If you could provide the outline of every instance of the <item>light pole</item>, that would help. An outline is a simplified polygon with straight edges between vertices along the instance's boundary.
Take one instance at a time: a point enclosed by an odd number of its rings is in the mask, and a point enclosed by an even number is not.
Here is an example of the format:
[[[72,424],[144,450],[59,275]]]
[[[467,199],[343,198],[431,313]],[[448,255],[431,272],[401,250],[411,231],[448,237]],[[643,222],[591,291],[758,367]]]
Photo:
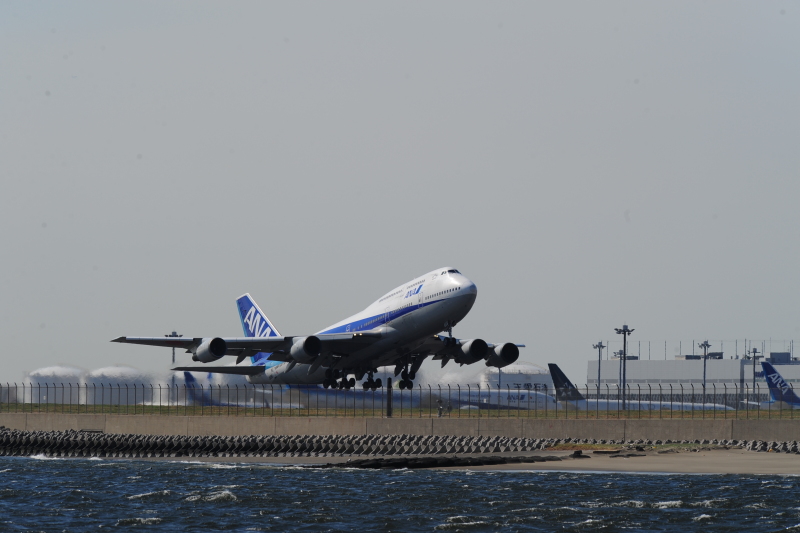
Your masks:
[[[175,331],[174,331],[170,334],[166,334],[165,337],[172,338],[179,338],[183,336],[184,335],[180,335]],[[172,364],[174,367],[175,363],[175,347],[172,347]],[[172,374],[172,384],[174,387],[175,381],[174,371]]]
[[[758,355],[759,353],[757,349],[756,348],[752,348],[753,372],[753,392],[755,395],[756,385],[756,360],[759,358],[763,357],[763,355]]]
[[[598,368],[597,389],[597,398],[599,399],[600,388],[601,370],[602,350],[606,347],[601,341],[594,345],[593,344],[593,348],[598,350]]]
[[[627,324],[620,328],[615,328],[615,333],[623,335],[622,371],[622,410],[626,410],[626,371],[627,349],[627,337],[635,330],[629,328]]]
[[[705,402],[706,382],[706,367],[707,361],[708,349],[711,345],[706,340],[699,344],[698,343],[698,347],[702,348],[704,352],[703,355],[703,381],[702,381],[704,400]]]

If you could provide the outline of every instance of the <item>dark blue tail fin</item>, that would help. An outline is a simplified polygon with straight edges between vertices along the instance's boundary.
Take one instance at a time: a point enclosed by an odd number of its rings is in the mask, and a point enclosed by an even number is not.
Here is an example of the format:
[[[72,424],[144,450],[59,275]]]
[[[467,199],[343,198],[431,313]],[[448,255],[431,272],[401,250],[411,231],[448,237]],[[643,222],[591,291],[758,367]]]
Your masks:
[[[186,385],[186,392],[189,396],[193,405],[202,406],[210,406],[212,403],[207,390],[201,386],[190,372],[184,372],[184,378]]]
[[[786,381],[778,372],[773,365],[767,362],[762,362],[761,364],[764,372],[764,376],[767,382],[772,399],[777,402],[785,402],[792,405],[796,405],[800,406],[800,400]]]
[[[556,399],[560,401],[575,401],[584,400],[583,396],[573,384],[569,380],[557,365],[552,363],[548,365],[553,383],[556,390]]]

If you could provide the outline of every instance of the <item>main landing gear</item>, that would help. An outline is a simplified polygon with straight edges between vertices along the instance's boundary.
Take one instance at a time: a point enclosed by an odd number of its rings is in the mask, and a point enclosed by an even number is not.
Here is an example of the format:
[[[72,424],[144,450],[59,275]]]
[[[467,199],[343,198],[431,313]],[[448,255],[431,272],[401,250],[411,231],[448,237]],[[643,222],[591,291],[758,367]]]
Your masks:
[[[382,387],[382,381],[379,377],[376,381],[373,376],[375,371],[368,371],[368,379],[362,383],[363,390],[371,390],[373,391]]]
[[[403,370],[400,375],[401,379],[398,384],[398,386],[401,390],[406,389],[413,389],[413,381],[415,378],[415,372],[409,372],[408,363],[406,363]]]
[[[326,376],[323,382],[323,386],[325,389],[332,388],[337,389],[335,388],[348,390],[355,387],[355,378],[347,378],[345,374],[341,371],[328,368],[326,371]]]

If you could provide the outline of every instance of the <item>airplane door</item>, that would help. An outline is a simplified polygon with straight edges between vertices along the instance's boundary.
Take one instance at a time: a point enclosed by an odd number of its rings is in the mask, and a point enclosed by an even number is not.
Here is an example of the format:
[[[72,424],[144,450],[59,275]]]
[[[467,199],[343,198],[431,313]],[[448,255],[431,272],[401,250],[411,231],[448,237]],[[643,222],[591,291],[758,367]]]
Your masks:
[[[390,319],[390,314],[389,309],[391,308],[387,306],[384,311],[384,324],[388,324],[388,323]]]

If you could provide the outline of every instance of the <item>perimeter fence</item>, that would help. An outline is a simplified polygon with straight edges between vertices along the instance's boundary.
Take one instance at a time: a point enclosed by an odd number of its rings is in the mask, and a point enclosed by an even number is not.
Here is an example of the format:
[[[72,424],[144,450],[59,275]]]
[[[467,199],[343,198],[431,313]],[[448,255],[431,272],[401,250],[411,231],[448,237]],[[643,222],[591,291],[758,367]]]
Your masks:
[[[800,418],[788,403],[771,401],[767,386],[729,386],[662,385],[628,386],[624,392],[615,386],[532,390],[508,387],[489,387],[477,385],[418,385],[413,389],[379,388],[374,390],[344,389],[328,389],[312,386],[289,387],[277,385],[171,385],[165,384],[7,383],[0,386],[0,412],[147,415],[299,417],[371,417],[390,416],[400,418],[446,417],[451,418],[541,418],[566,419],[675,418],[743,419],[756,418]]]

